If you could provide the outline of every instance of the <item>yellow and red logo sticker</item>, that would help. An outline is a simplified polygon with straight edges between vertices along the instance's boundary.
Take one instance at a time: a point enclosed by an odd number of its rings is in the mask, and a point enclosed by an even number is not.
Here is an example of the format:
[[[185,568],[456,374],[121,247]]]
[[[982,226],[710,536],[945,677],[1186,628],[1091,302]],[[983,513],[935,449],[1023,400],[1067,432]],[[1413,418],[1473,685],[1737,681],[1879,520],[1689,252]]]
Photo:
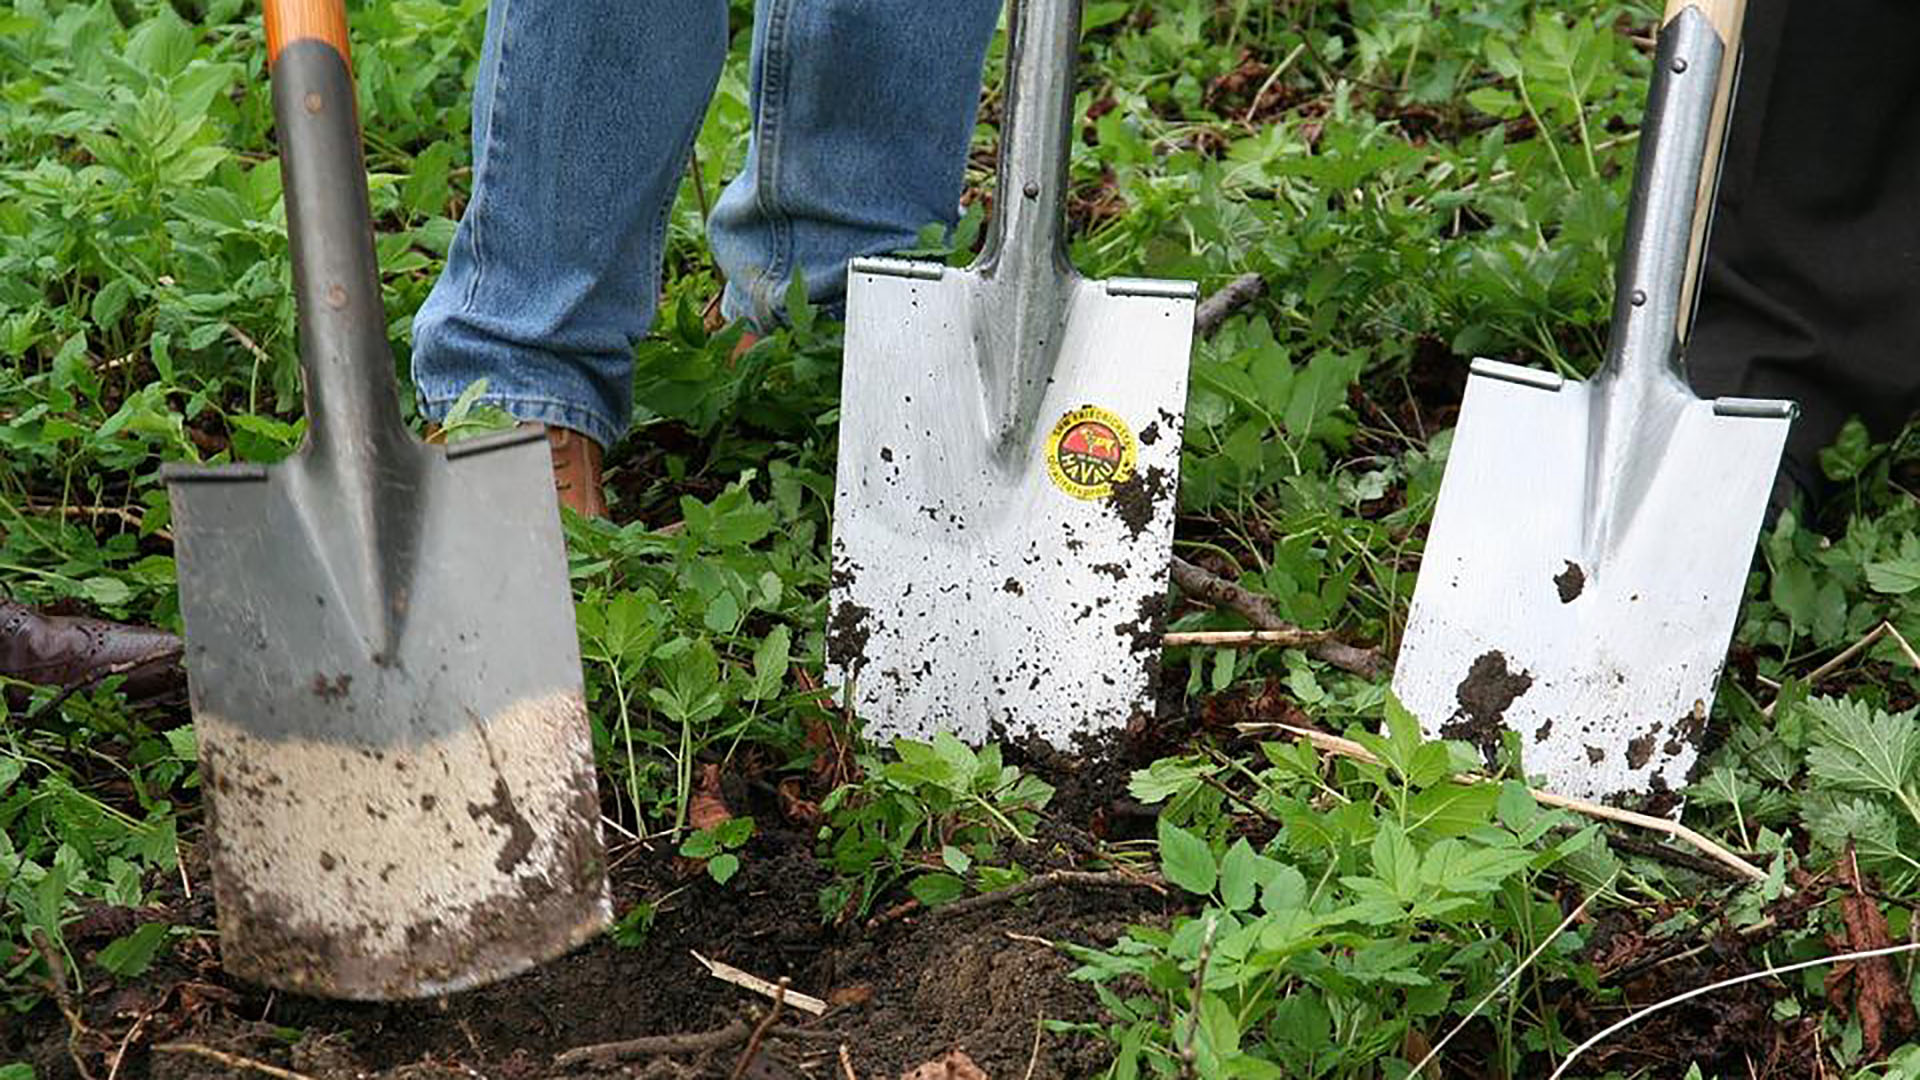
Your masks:
[[[1114,486],[1131,478],[1137,464],[1137,441],[1125,421],[1110,411],[1090,405],[1070,411],[1061,417],[1049,434],[1046,445],[1046,462],[1049,475],[1056,486],[1069,495],[1082,500],[1102,499],[1111,495]]]

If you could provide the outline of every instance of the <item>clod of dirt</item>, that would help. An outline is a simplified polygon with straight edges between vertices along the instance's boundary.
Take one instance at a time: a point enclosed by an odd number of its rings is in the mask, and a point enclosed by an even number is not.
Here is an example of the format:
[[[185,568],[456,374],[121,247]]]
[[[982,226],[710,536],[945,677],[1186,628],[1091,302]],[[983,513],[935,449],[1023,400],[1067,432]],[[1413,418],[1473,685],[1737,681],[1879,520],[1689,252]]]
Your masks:
[[[952,1050],[942,1057],[928,1062],[901,1074],[900,1080],[988,1080],[988,1075],[961,1050]]]
[[[1571,561],[1566,561],[1564,571],[1553,578],[1560,600],[1563,604],[1568,603],[1580,596],[1584,588],[1585,582],[1584,572],[1579,565]]]
[[[1129,530],[1132,538],[1138,539],[1152,522],[1157,510],[1171,495],[1171,482],[1166,470],[1159,467],[1151,467],[1144,470],[1137,470],[1129,478],[1113,483],[1109,503],[1115,514]]]
[[[1630,768],[1637,770],[1645,767],[1652,758],[1662,725],[1656,723],[1652,728],[1638,737],[1630,740],[1627,745],[1627,760]]]
[[[844,601],[834,605],[827,629],[826,651],[830,662],[842,670],[851,671],[857,670],[865,664],[867,644],[872,632],[867,623],[873,611],[862,605]]]
[[[1480,750],[1487,765],[1493,765],[1498,750],[1505,712],[1515,700],[1532,686],[1532,677],[1525,672],[1509,671],[1507,659],[1501,651],[1494,650],[1483,654],[1474,661],[1466,678],[1458,686],[1455,697],[1460,706],[1440,730],[1442,738],[1469,742]]]

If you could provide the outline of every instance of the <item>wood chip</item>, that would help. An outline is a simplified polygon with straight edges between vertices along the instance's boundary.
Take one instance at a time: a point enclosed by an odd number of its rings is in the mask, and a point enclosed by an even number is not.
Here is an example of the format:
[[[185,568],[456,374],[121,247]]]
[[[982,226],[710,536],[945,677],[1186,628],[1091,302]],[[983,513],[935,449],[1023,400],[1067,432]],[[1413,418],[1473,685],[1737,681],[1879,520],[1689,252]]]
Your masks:
[[[773,999],[779,996],[781,992],[777,984],[721,962],[708,959],[696,951],[690,950],[691,955],[715,978]],[[818,1017],[828,1011],[828,1003],[816,997],[789,989],[784,992],[784,1004]]]

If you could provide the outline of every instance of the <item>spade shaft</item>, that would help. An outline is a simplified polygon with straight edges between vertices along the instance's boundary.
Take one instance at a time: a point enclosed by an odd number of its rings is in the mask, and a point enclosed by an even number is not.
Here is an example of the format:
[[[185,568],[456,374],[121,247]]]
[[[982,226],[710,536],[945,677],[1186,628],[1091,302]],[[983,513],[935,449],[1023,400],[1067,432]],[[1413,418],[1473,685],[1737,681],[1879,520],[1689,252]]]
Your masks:
[[[295,286],[308,426],[302,445],[276,465],[166,466],[223,965],[241,978],[308,994],[355,999],[416,998],[494,981],[561,953],[596,933],[610,916],[595,780],[569,586],[545,439],[535,428],[442,448],[423,445],[403,426],[384,318],[341,0],[269,0],[265,11]]]
[[[1475,360],[1433,517],[1394,679],[1394,690],[1430,735],[1469,740],[1493,762],[1507,730],[1517,735],[1526,768],[1560,794],[1600,799],[1681,788],[1695,763],[1793,408],[1791,402],[1696,398],[1685,379],[1684,350],[1708,228],[1744,10],[1743,0],[1672,0],[1660,31],[1616,290],[1608,354],[1599,371],[1585,383],[1506,363]]]

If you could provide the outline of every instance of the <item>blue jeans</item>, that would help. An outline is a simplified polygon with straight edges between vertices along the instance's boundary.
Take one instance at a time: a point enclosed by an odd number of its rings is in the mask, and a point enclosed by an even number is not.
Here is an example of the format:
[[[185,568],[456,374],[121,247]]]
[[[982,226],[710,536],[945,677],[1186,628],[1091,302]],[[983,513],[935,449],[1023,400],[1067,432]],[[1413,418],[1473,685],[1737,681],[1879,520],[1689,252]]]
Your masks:
[[[728,49],[726,0],[491,0],[473,106],[474,187],[443,273],[414,321],[413,372],[424,414],[438,420],[470,382],[488,379],[484,400],[519,418],[577,429],[606,447],[624,434],[631,416],[632,351],[655,319],[667,216]],[[754,129],[744,169],[719,198],[708,225],[711,249],[727,280],[722,312],[764,330],[779,316],[779,303],[796,270],[803,274],[812,300],[832,306],[844,295],[846,260],[910,246],[926,224],[956,221],[986,48],[997,20],[1001,0],[758,0],[752,44],[751,82]]]

